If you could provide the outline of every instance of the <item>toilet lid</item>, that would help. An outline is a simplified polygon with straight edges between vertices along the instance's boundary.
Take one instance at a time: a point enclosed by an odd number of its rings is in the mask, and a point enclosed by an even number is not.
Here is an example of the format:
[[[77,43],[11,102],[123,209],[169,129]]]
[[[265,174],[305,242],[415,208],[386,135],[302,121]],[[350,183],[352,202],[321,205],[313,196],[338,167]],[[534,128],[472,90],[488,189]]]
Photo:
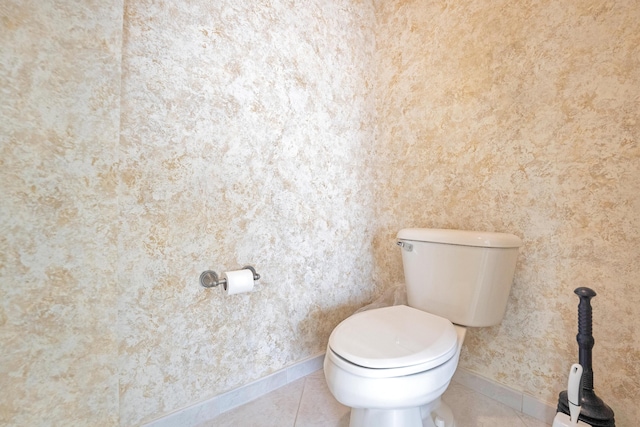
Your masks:
[[[452,323],[447,319],[403,305],[370,310],[358,313],[346,319],[335,328],[329,339],[329,346],[337,355],[354,364],[373,369],[397,368],[424,364],[424,371],[440,365],[452,357],[457,349],[457,334]]]

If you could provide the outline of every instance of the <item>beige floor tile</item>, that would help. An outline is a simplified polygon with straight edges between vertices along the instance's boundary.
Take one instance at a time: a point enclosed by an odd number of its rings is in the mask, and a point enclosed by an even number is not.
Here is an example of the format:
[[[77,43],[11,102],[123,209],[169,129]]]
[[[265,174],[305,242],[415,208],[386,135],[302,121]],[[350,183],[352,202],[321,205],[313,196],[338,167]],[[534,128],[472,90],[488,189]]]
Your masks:
[[[528,427],[520,417],[518,412],[505,405],[473,391],[457,383],[452,382],[448,389],[443,396],[443,401],[451,407],[456,421],[457,427]]]
[[[293,427],[305,382],[304,378],[293,382],[251,402],[224,413],[214,419],[201,424],[197,427]]]
[[[301,401],[295,425],[297,427],[348,427],[349,423],[350,409],[336,401],[328,389],[322,370],[307,377],[305,383]]]
[[[549,427],[549,424],[532,417],[521,413],[517,415],[522,419],[525,427]]]

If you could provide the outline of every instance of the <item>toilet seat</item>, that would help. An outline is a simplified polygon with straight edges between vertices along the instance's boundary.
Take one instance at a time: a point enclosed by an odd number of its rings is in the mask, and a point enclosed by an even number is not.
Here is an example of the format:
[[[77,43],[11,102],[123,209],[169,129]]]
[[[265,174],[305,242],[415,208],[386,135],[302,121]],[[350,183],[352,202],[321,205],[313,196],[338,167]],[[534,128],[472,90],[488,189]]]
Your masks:
[[[447,319],[406,306],[400,305],[361,312],[346,319],[335,328],[329,339],[329,345],[334,361],[346,369],[356,374],[369,377],[385,377],[407,375],[428,370],[443,364],[454,356],[457,350],[457,332],[452,323]]]

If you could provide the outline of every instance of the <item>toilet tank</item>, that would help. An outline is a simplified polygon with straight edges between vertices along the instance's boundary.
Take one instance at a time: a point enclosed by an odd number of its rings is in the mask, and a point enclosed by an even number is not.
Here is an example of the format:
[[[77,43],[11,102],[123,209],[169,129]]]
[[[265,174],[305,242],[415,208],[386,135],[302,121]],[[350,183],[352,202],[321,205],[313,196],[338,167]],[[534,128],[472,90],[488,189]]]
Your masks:
[[[474,327],[482,327],[498,324],[504,316],[509,295],[514,276],[518,251],[523,242],[515,235],[504,233],[438,229],[412,228],[400,230],[397,236],[398,245],[402,247],[402,256],[407,294],[408,305],[415,308],[446,318],[456,324]]]

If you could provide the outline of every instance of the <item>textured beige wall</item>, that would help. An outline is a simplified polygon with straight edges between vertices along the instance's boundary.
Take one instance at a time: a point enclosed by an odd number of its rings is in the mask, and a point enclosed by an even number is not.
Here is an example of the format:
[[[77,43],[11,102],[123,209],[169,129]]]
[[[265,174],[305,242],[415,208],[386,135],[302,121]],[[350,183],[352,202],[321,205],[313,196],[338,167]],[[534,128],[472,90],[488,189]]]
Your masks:
[[[371,242],[374,204],[370,165],[374,100],[373,96],[374,8],[343,1],[318,0],[299,4],[290,1],[258,2],[129,2],[125,8],[120,185],[121,266],[120,355],[121,423],[128,425],[226,391],[324,350],[331,328],[373,295]],[[262,276],[255,293],[225,298],[220,289],[204,290],[197,283],[200,272],[210,267],[220,272],[252,263]]]
[[[335,324],[372,296],[373,188],[369,179],[374,107],[372,94],[374,37],[373,5],[318,1],[301,8],[291,2],[247,5],[205,1],[199,2],[137,2],[104,4],[65,2],[11,2],[0,5],[2,21],[2,225],[0,333],[2,338],[0,423],[10,425],[134,425],[231,389],[324,350],[327,336]],[[263,276],[255,293],[226,298],[219,289],[205,290],[198,285],[198,273],[210,267],[220,272],[252,263]]]
[[[0,401],[0,426],[116,425],[118,419],[117,338],[115,327],[116,318],[117,206],[114,164],[118,139],[122,6],[118,1],[83,2],[81,6],[70,2],[10,1],[0,3]]]
[[[577,298],[572,291],[579,286],[591,286],[600,294],[593,300],[595,337],[594,362],[596,392],[615,409],[619,426],[635,426],[640,415],[636,399],[640,394],[640,295],[635,289],[640,283],[640,31],[640,3],[634,0],[614,2],[582,1],[511,2],[490,0],[469,2],[403,1],[378,2],[379,108],[377,150],[382,163],[377,168],[381,188],[386,182],[388,198],[378,213],[382,236],[376,242],[376,256],[381,274],[390,282],[400,269],[399,254],[389,255],[388,244],[399,226],[424,226],[480,229],[513,232],[525,240],[506,317],[500,326],[469,332],[460,365],[553,404],[565,386],[569,365],[577,360]]]
[[[2,3],[2,79],[3,101],[1,176],[3,195],[2,211],[1,293],[0,425],[134,425],[242,385],[324,350],[329,332],[341,320],[374,295],[372,241],[375,199],[371,177],[374,101],[374,10],[372,4],[322,0],[299,5],[292,2],[137,2],[102,4],[63,2]],[[225,298],[220,289],[206,290],[197,284],[200,272],[210,267],[220,272],[252,263],[263,277],[255,293]]]
[[[507,316],[499,327],[469,332],[462,366],[552,402],[575,358],[575,286],[595,287],[596,385],[601,396],[614,407],[621,427],[640,417],[632,398],[639,393],[638,295],[631,290],[638,281],[640,156],[638,145],[640,6],[630,2],[395,2],[317,1],[300,4],[290,1],[244,4],[240,2],[5,2],[0,5],[1,152],[0,257],[0,425],[133,425],[236,387],[323,350],[330,329],[385,284],[396,283],[402,271],[393,238],[398,228],[413,225],[512,231],[525,241]],[[203,290],[196,279],[207,267],[221,271],[252,263],[263,276],[255,293],[225,298],[219,290]]]

